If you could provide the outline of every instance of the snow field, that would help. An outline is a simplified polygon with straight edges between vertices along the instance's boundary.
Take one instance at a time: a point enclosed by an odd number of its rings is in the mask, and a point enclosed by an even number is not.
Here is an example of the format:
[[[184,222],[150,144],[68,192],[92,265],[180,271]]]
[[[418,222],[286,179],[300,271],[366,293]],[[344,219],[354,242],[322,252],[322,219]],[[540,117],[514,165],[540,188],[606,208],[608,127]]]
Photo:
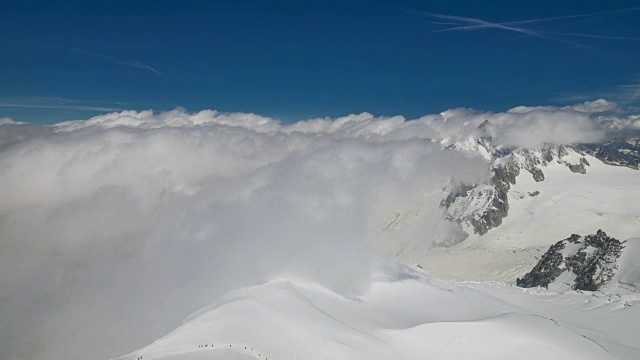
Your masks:
[[[369,291],[360,296],[344,297],[318,285],[283,279],[234,291],[218,303],[195,314],[177,329],[150,345],[118,360],[134,359],[141,353],[144,359],[163,360],[236,359],[265,358],[282,360],[307,359],[459,359],[465,357],[477,359],[633,359],[640,355],[639,343],[633,341],[640,327],[632,318],[637,319],[640,308],[638,295],[615,299],[574,292],[561,294],[533,289],[522,289],[500,283],[488,282],[465,282],[458,284],[431,277],[422,272],[403,265],[385,267],[376,277]],[[256,358],[256,351],[244,351],[244,345],[259,349],[261,354]],[[197,348],[202,343],[217,344],[214,348]]]

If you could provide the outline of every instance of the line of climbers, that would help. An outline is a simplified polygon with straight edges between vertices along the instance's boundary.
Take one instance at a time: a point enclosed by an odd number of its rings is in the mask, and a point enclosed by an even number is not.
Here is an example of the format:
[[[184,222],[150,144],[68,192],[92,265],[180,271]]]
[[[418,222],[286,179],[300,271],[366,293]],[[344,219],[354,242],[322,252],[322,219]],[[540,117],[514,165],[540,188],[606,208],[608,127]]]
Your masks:
[[[208,347],[208,344],[203,344],[205,345],[198,345],[199,349],[200,348]],[[245,350],[249,350],[245,345],[244,348]],[[143,358],[141,357],[140,357],[136,360],[140,360]],[[258,356],[261,357],[261,353],[258,353]],[[252,351],[255,349],[252,347],[250,349]],[[265,355],[265,360],[269,360],[268,359]],[[229,345],[230,348],[232,348],[232,345]],[[212,347],[214,347],[213,343],[211,346]]]

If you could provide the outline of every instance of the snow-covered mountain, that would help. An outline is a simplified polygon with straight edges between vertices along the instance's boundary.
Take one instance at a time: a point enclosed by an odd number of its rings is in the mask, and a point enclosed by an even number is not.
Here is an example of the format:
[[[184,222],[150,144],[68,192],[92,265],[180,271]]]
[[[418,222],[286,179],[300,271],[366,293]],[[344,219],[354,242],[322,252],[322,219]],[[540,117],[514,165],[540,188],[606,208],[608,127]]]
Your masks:
[[[483,182],[474,184],[452,183],[445,189],[441,204],[445,219],[452,224],[452,231],[429,252],[414,253],[406,258],[432,271],[456,278],[513,281],[530,271],[549,247],[572,233],[589,234],[604,228],[615,237],[623,240],[640,235],[640,202],[633,199],[640,199],[640,172],[632,164],[640,158],[637,153],[627,148],[638,146],[634,131],[623,140],[611,141],[599,145],[600,153],[588,151],[591,145],[547,146],[535,149],[507,148],[494,144],[490,137],[471,138],[451,144],[444,143],[444,149],[458,151],[483,158],[490,170],[491,176]],[[614,151],[621,154],[617,163],[610,161],[611,157],[594,157],[599,154],[608,154]],[[397,218],[403,219],[403,212],[397,212]],[[403,226],[396,222],[395,227]]]
[[[580,145],[571,147],[559,146],[548,146],[538,149],[506,149],[492,145],[490,138],[468,139],[464,142],[450,145],[446,148],[478,154],[488,161],[493,175],[488,183],[471,185],[463,184],[453,188],[443,204],[446,209],[446,215],[449,220],[470,225],[474,233],[484,236],[490,229],[500,226],[509,211],[509,191],[522,171],[529,172],[535,182],[545,182],[545,169],[554,163],[566,166],[572,173],[587,174],[590,164],[586,157],[594,157],[606,165],[625,166],[638,170],[637,164],[640,160],[640,155],[637,150],[628,149],[637,146],[637,137],[632,137],[626,140],[611,141],[597,146],[591,145]],[[540,194],[534,191],[526,194],[533,197]],[[586,180],[576,178],[575,182]]]

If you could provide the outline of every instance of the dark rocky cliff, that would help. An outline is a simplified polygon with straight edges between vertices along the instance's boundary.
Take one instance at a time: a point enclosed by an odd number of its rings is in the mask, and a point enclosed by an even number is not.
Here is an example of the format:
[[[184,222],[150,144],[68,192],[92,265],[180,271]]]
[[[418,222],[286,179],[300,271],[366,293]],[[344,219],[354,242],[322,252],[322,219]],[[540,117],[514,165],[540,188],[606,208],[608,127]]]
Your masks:
[[[574,234],[568,238],[560,241],[550,247],[534,268],[521,279],[517,279],[517,286],[526,288],[539,286],[547,287],[564,273],[568,273],[567,279],[571,279],[570,285],[572,289],[577,290],[595,291],[608,282],[615,274],[618,267],[616,262],[624,248],[624,244],[618,240],[608,236],[602,230],[598,230],[596,234],[588,235],[584,237]]]

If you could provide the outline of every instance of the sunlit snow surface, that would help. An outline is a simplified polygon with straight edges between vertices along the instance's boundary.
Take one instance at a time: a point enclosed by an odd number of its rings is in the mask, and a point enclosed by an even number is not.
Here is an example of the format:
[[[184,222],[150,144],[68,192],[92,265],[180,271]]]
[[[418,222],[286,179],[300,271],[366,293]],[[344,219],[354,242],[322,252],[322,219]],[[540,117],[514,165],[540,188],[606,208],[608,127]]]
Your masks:
[[[434,278],[417,269],[402,265],[389,265],[378,273],[369,291],[358,297],[346,298],[317,285],[283,279],[234,291],[216,304],[189,317],[182,326],[149,346],[117,359],[125,360],[138,358],[162,360],[233,359],[452,359],[636,359],[640,357],[640,345],[637,341],[640,298],[637,294],[610,297],[600,293],[556,293],[534,289],[522,289],[500,283],[486,282],[462,282],[458,284]]]

